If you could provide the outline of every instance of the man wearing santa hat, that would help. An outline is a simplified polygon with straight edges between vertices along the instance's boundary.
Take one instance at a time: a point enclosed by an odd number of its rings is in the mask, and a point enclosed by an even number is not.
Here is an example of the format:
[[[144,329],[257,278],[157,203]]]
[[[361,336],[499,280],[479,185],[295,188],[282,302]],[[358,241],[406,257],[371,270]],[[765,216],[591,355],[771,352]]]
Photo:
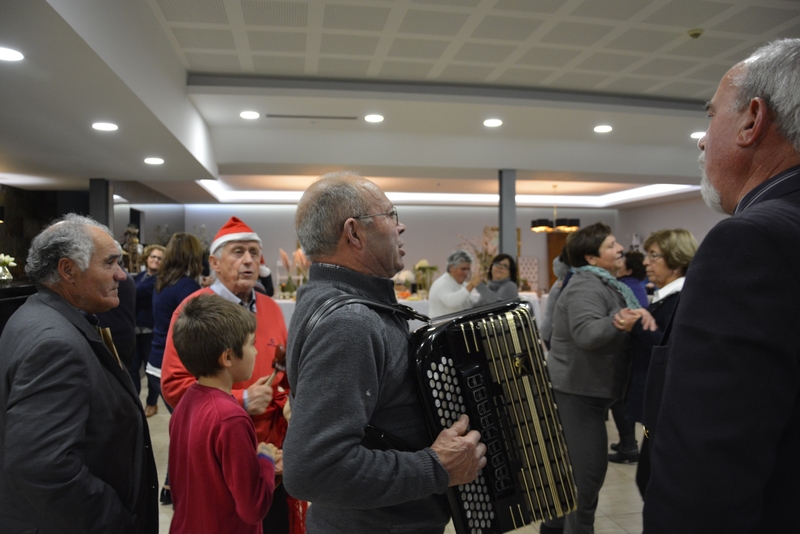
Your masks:
[[[241,305],[256,315],[257,325],[255,344],[257,351],[256,362],[250,380],[233,385],[232,394],[253,419],[258,439],[281,448],[288,425],[283,413],[289,395],[289,386],[280,360],[278,370],[273,365],[273,361],[283,359],[288,336],[281,310],[271,298],[253,290],[258,279],[261,260],[261,239],[251,228],[238,218],[232,216],[216,235],[210,249],[209,263],[216,279],[209,287],[201,289],[189,296],[174,312],[165,350],[162,367],[162,394],[170,405],[176,406],[186,391],[196,380],[181,363],[172,341],[172,326],[186,301],[202,294],[215,293],[225,299]],[[264,532],[300,534],[303,530],[305,505],[288,496],[281,485],[276,488],[271,508],[264,522]],[[174,490],[177,483],[173,481],[173,499],[181,497]],[[179,458],[170,458],[170,463],[187,461]]]

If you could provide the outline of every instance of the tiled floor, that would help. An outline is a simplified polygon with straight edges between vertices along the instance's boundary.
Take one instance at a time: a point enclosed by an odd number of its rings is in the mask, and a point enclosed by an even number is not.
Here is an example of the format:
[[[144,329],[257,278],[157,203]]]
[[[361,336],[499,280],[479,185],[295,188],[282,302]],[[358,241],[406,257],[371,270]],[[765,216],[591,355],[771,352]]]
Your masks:
[[[641,512],[643,504],[635,484],[636,465],[613,464],[609,465],[604,486],[601,491],[595,524],[595,534],[638,534],[642,532]],[[148,419],[159,476],[163,480],[167,468],[168,446],[168,431],[169,413],[159,398],[159,410],[156,415]],[[172,507],[160,505],[160,532],[164,534],[168,533],[172,515]],[[536,523],[513,532],[517,534],[531,534],[540,532]],[[609,421],[608,426],[610,442],[617,441],[617,435],[613,422]],[[456,534],[451,524],[444,534]],[[142,385],[146,389],[146,381]]]

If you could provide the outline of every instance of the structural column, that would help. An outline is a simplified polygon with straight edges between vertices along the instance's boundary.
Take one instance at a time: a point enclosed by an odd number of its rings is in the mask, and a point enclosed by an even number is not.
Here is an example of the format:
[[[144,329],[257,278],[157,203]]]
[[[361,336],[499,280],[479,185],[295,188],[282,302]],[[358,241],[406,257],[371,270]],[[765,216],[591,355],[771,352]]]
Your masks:
[[[109,180],[100,178],[90,178],[89,205],[90,216],[97,221],[107,226],[114,235],[113,198],[113,186]]]
[[[515,204],[516,189],[515,187],[516,177],[516,171],[513,169],[501,169],[499,172],[499,235],[498,239],[499,251],[516,258],[517,252],[516,202]]]

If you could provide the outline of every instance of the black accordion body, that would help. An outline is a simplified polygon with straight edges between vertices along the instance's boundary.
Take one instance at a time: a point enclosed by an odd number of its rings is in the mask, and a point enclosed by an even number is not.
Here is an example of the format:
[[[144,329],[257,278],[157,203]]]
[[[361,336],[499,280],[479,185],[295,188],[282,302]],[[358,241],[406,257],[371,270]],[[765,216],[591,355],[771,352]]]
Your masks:
[[[469,416],[471,428],[479,431],[487,448],[487,464],[474,482],[448,489],[448,497],[456,531],[460,534],[501,533],[516,529],[535,521],[563,516],[576,508],[576,490],[568,454],[538,334],[529,303],[522,299],[474,309],[436,319],[413,332],[410,343],[410,353],[428,418],[432,439],[455,422],[463,412]]]

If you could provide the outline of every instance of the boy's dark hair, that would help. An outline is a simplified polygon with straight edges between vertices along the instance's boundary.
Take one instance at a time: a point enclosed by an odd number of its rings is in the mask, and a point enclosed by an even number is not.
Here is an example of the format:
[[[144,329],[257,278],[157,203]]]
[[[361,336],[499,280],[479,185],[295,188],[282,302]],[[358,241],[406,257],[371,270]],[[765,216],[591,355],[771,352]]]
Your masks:
[[[188,371],[197,378],[204,376],[215,376],[221,369],[218,359],[227,350],[231,348],[238,359],[243,356],[242,349],[248,337],[256,331],[256,317],[242,307],[215,294],[203,294],[188,301],[182,309],[173,327],[173,341],[180,360]]]

